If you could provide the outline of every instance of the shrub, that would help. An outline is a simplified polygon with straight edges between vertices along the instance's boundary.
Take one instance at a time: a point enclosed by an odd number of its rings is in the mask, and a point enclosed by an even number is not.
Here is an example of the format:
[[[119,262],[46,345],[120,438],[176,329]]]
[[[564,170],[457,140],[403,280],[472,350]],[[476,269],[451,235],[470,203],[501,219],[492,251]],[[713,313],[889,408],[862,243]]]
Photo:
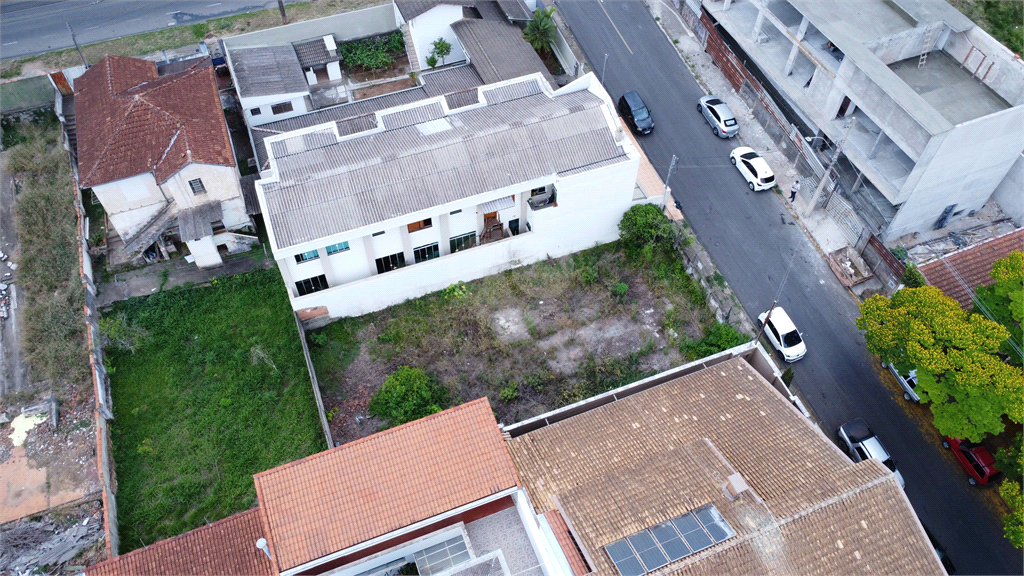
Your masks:
[[[630,257],[635,258],[641,255],[643,260],[651,260],[656,252],[662,252],[670,250],[675,233],[671,223],[659,207],[651,204],[644,204],[631,207],[624,215],[619,224],[620,240]]]
[[[118,350],[127,351],[134,354],[138,348],[149,334],[144,328],[133,323],[127,318],[126,314],[122,312],[113,317],[100,318],[99,325],[102,347],[111,348]]]
[[[518,382],[511,382],[501,389],[499,395],[502,402],[508,403],[518,398],[519,394],[519,387]]]
[[[612,286],[611,291],[617,302],[621,303],[624,301],[630,287],[625,283],[619,282]]]
[[[749,337],[741,333],[730,325],[716,322],[706,330],[704,335],[700,340],[681,343],[680,350],[688,360],[694,360],[706,357],[750,341]]]
[[[523,37],[538,53],[545,54],[550,51],[550,46],[554,41],[556,37],[556,28],[551,16],[556,9],[552,7],[545,10],[538,8],[536,9],[532,19],[527,23],[523,33]]]
[[[451,44],[446,41],[443,37],[439,37],[438,39],[432,42],[431,47],[432,47],[431,56],[435,56],[440,59],[443,65],[445,62],[445,58],[450,55],[452,48]]]
[[[403,366],[390,375],[371,399],[368,405],[369,412],[385,421],[388,427],[394,427],[439,412],[447,407],[450,401],[449,391],[421,369]]]
[[[308,335],[310,342],[320,347],[324,346],[328,343],[329,339],[326,333],[320,332],[310,332]]]
[[[426,57],[426,64],[431,68],[435,68],[438,63],[438,58],[432,53]]]
[[[906,267],[903,275],[901,281],[907,288],[919,288],[926,285],[926,281],[923,275],[914,263],[910,263]]]

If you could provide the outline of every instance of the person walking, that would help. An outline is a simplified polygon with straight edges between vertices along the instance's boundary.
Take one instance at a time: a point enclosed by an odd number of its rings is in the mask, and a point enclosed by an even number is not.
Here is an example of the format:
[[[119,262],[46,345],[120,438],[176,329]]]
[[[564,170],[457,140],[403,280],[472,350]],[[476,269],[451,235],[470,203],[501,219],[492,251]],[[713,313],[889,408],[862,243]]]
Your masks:
[[[800,189],[800,184],[799,180],[796,180],[792,187],[790,196],[789,200],[791,202],[795,201],[796,196]]]

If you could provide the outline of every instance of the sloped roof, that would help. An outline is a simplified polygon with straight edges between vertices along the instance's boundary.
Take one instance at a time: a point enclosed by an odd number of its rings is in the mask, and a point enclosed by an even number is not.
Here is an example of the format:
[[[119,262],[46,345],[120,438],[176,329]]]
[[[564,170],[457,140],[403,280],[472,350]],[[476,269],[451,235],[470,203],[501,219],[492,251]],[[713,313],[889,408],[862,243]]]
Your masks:
[[[255,547],[257,539],[264,537],[263,527],[258,509],[252,509],[229,517],[178,536],[160,541],[87,568],[85,572],[89,576],[210,576],[214,575],[231,576],[270,576],[276,573],[265,553]]]
[[[185,72],[159,77],[154,62],[107,55],[76,80],[76,102],[79,166],[83,187],[93,186],[153,171],[158,182],[162,182],[191,162],[233,166],[234,158],[212,67],[199,67],[203,59],[197,59],[196,68]]]
[[[541,72],[552,87],[557,87],[555,80],[531,45],[522,38],[522,30],[517,26],[507,22],[465,18],[454,22],[451,26],[468,55],[469,60],[485,83],[493,83]]]
[[[393,128],[339,141],[330,128],[291,136],[269,143],[277,168],[276,180],[264,179],[257,183],[264,196],[263,214],[278,248],[297,245],[502,188],[514,183],[580,168],[586,169],[604,161],[620,162],[626,159],[602,108],[605,102],[587,90],[552,96],[542,91],[535,77],[512,84],[483,90],[488,105],[454,113],[429,125],[407,125],[413,115],[410,110],[385,115],[384,125]],[[422,107],[436,114],[441,108],[429,100]]]
[[[337,62],[342,60],[340,53],[336,50],[334,55],[330,54],[322,37],[315,39],[293,43],[293,46],[300,64],[302,68],[307,68],[325,64],[329,62]]]
[[[930,285],[939,288],[945,295],[957,300],[964,309],[971,310],[974,305],[970,293],[958,280],[958,275],[972,291],[977,287],[990,285],[994,282],[990,275],[993,263],[1015,251],[1024,251],[1024,228],[1018,230],[973,246],[968,247],[921,266],[920,270]]]
[[[894,476],[880,463],[870,460],[855,464],[801,415],[742,358],[733,358],[525,433],[507,441],[514,463],[537,511],[562,510],[599,574],[617,574],[603,546],[712,502],[736,532],[736,536],[661,569],[659,574],[942,574],[942,568],[910,504]],[[746,493],[730,502],[722,491],[727,477],[737,471],[757,496]]]
[[[256,489],[279,569],[283,571],[516,486],[518,481],[488,401],[482,398],[433,415],[255,475]]]
[[[236,81],[238,93],[242,97],[255,97],[285,94],[308,93],[309,87],[295,50],[291,45],[234,49],[230,51],[231,67]]]
[[[402,16],[406,21],[411,20],[439,5],[450,5],[468,7],[475,6],[476,0],[393,0]]]
[[[213,235],[212,222],[223,219],[222,205],[218,202],[213,202],[189,208],[183,208],[177,212],[179,235],[182,240],[187,242],[196,240]]]

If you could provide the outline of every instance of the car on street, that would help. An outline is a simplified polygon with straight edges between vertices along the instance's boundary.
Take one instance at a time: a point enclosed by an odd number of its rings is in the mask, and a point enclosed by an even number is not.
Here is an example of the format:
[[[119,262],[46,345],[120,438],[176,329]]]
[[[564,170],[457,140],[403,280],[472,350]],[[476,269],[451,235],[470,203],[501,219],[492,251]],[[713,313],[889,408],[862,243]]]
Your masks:
[[[968,482],[975,486],[985,485],[1000,478],[1003,474],[994,466],[994,458],[984,446],[953,437],[945,436],[942,444],[944,448],[951,450],[956,459],[968,474]]]
[[[920,403],[920,398],[914,389],[917,384],[917,378],[916,369],[900,372],[892,363],[883,362],[883,366],[887,367],[901,387],[904,391],[904,398],[915,403]]]
[[[756,191],[771,189],[776,183],[775,176],[765,160],[756,152],[748,147],[737,147],[730,153],[730,160],[737,168],[748,184],[749,190]]]
[[[860,462],[871,458],[879,461],[894,473],[901,487],[905,489],[905,483],[901,474],[897,469],[895,463],[888,452],[874,433],[862,418],[857,418],[840,426],[837,432],[840,445],[848,454],[854,462]]]
[[[774,347],[783,357],[785,361],[791,363],[803,358],[806,353],[806,346],[800,333],[784,309],[778,305],[770,310],[770,318],[767,311],[758,316],[759,320],[764,327],[764,333]]]
[[[956,574],[956,570],[954,565],[946,552],[945,548],[940,544],[926,526],[922,525],[945,570],[948,575],[952,576]]]
[[[639,95],[636,91],[630,91],[621,96],[618,102],[618,109],[620,114],[630,127],[633,132],[640,135],[649,134],[653,129],[654,125],[653,120],[647,107]]]
[[[698,104],[698,109],[703,115],[710,125],[714,134],[721,138],[734,138],[738,133],[739,128],[737,119],[728,104],[717,97],[712,95],[700,98]]]

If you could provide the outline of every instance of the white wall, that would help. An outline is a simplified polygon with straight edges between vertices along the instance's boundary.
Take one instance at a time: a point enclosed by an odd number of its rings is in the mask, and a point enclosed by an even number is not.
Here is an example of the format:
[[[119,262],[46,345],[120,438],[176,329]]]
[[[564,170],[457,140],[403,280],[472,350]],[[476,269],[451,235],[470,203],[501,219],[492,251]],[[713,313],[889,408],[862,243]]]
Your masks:
[[[300,22],[227,38],[222,41],[229,50],[241,48],[285,45],[298,41],[324,36],[333,33],[337,39],[338,43],[392,31],[400,26],[392,4],[384,4],[378,6],[337,14],[304,22]]]
[[[179,210],[216,201],[220,202],[242,198],[239,180],[240,176],[236,167],[193,163],[186,166],[169,178],[163,185],[166,194],[174,200]],[[188,182],[195,179],[201,179],[206,192],[206,194],[194,195]]]
[[[152,173],[146,173],[92,187],[93,191],[102,204],[116,232],[123,238],[131,237],[158,212],[164,207],[171,198],[166,192],[162,193]]]
[[[308,112],[305,98],[309,95],[309,91],[303,92],[255,97],[239,97],[239,102],[243,109],[245,119],[249,126],[257,126],[301,115]],[[293,107],[292,111],[276,115],[272,113],[272,106],[290,101]],[[255,108],[259,108],[262,112],[254,117],[251,112]]]
[[[208,236],[201,239],[187,242],[191,255],[195,258],[195,264],[201,268],[206,268],[219,266],[223,263],[212,236]]]
[[[1019,155],[1014,163],[994,192],[992,198],[997,201],[1004,213],[1011,217],[1017,225],[1024,225],[1024,188],[1024,155]]]
[[[409,21],[410,32],[420,64],[421,70],[429,70],[426,60],[431,51],[431,44],[441,36],[452,46],[451,54],[445,58],[445,64],[466,60],[466,55],[454,32],[451,28],[451,24],[463,18],[463,10],[462,6],[439,5]],[[440,67],[441,62],[439,57],[438,63]]]

